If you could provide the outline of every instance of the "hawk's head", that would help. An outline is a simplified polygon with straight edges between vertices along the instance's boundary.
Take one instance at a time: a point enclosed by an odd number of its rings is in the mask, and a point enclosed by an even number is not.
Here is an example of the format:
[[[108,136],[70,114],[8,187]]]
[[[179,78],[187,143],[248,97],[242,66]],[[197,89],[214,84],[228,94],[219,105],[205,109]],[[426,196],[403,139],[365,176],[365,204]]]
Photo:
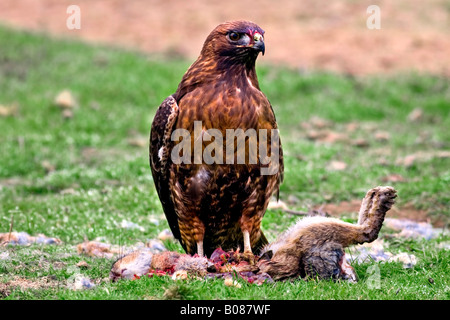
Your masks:
[[[241,62],[255,61],[260,51],[264,55],[265,50],[264,35],[264,31],[259,26],[252,22],[246,21],[235,21],[231,22],[227,22],[219,25],[210,33],[205,42],[202,51],[202,55],[212,55],[216,57],[228,57],[235,61],[243,61]]]
[[[235,21],[223,23],[217,26],[209,35],[205,41],[199,57],[190,67],[183,77],[179,85],[176,93],[174,97],[178,101],[188,92],[192,91],[195,88],[208,83],[217,83],[218,75],[226,75],[230,81],[234,84],[239,75],[244,75],[243,81],[246,83],[251,79],[252,86],[259,89],[255,68],[255,63],[257,56],[261,51],[264,55],[265,47],[263,36],[264,32],[257,24],[247,21]]]

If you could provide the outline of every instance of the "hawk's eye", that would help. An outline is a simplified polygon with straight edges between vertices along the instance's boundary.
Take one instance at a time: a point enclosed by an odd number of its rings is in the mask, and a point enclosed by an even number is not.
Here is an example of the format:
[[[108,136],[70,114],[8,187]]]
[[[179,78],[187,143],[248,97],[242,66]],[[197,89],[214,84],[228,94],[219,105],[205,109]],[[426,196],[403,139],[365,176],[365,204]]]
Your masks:
[[[229,39],[232,41],[238,41],[241,37],[241,35],[239,33],[235,32],[230,32],[228,35]]]

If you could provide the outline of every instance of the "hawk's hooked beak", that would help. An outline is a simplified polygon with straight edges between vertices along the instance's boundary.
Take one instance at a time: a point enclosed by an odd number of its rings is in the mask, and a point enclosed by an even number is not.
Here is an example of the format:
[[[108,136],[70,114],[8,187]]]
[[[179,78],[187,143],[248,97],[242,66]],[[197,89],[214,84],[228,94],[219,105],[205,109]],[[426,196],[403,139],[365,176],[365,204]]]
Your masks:
[[[259,51],[263,53],[261,54],[264,55],[265,51],[265,47],[263,35],[258,32],[255,32],[253,35],[252,40],[250,44],[250,46],[254,49]]]

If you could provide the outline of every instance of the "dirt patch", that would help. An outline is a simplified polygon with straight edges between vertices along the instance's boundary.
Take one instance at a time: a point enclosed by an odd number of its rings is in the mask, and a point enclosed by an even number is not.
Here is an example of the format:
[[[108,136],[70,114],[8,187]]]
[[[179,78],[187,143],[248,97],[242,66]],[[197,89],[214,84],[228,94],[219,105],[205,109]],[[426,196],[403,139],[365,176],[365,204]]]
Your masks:
[[[357,214],[358,213],[361,206],[361,200],[355,200],[357,199],[349,201],[344,201],[336,204],[332,203],[328,204],[324,204],[313,208],[313,210],[319,210],[328,214],[332,216],[340,216],[344,214],[348,214],[353,213]]]
[[[374,1],[340,1],[334,0],[324,3],[311,0],[300,1],[280,0],[276,4],[271,0],[252,1],[246,0],[210,1],[206,2],[198,0],[184,1],[138,0],[133,1],[103,0],[92,1],[86,0],[3,0],[0,4],[0,23],[31,30],[42,30],[63,38],[76,38],[84,40],[134,48],[150,53],[163,53],[195,59],[200,51],[203,41],[212,29],[221,22],[240,19],[252,20],[260,25],[266,32],[267,53],[259,63],[286,64],[304,71],[320,69],[352,74],[386,73],[407,70],[413,70],[450,75],[450,39],[448,32],[450,25],[450,6],[447,1],[439,0],[422,1],[416,0],[376,1],[380,9],[381,25],[379,30],[368,30],[366,23],[370,15],[366,10]],[[70,4],[77,4],[81,10],[81,30],[69,30],[65,24],[69,14],[65,13]]]
[[[36,290],[61,287],[61,284],[57,280],[50,276],[46,276],[35,279],[28,279],[21,277],[16,276],[14,279],[9,281],[5,283],[0,283],[0,298],[4,298],[10,295],[13,290],[18,289],[23,291],[28,290]]]
[[[16,177],[12,177],[10,178],[0,179],[0,188],[3,187],[14,187],[24,185],[30,185],[30,182],[22,178]]]
[[[387,215],[388,217],[393,218],[401,218],[413,220],[419,222],[428,222],[432,223],[434,227],[444,227],[446,224],[442,217],[434,217],[431,219],[428,211],[415,208],[414,204],[408,203],[399,207],[396,205],[393,206]],[[319,206],[312,208],[315,210],[319,210],[327,213],[332,216],[339,217],[345,214],[355,214],[356,217],[361,205],[361,200],[354,199],[356,200],[344,201],[336,204],[332,203]]]

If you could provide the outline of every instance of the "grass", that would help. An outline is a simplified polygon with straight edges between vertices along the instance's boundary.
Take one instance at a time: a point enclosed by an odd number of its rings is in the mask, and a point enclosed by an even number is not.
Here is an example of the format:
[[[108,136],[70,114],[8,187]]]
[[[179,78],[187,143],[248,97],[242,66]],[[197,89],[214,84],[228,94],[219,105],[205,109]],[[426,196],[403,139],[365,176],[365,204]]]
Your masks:
[[[63,240],[63,245],[0,248],[0,253],[8,252],[8,259],[0,259],[0,284],[19,279],[34,281],[38,284],[27,289],[10,287],[0,292],[0,298],[15,299],[449,299],[449,251],[438,247],[439,243],[449,243],[448,235],[431,240],[398,240],[390,243],[393,252],[404,251],[418,256],[417,266],[405,270],[400,263],[379,264],[370,262],[354,266],[360,280],[357,284],[323,281],[299,281],[253,286],[242,283],[241,289],[225,287],[220,280],[175,282],[168,278],[144,278],[134,281],[106,282],[112,260],[79,256],[74,246],[84,240],[100,237],[112,244],[131,244],[153,238],[167,226],[150,174],[147,146],[133,146],[128,139],[147,139],[151,121],[160,102],[175,90],[189,62],[143,55],[139,53],[48,38],[43,36],[0,28],[0,105],[18,105],[18,114],[0,118],[0,232],[9,232],[11,216],[15,217],[13,230],[35,234],[42,233]],[[450,80],[430,75],[406,74],[393,76],[353,77],[324,73],[301,74],[295,70],[257,65],[261,88],[272,102],[280,129],[285,155],[285,180],[281,189],[281,199],[287,201],[291,195],[298,199],[293,206],[300,210],[308,210],[311,206],[362,198],[367,190],[374,186],[384,184],[383,177],[399,173],[405,182],[391,182],[398,191],[398,207],[412,206],[428,213],[431,219],[446,224],[450,215],[449,200],[450,169],[448,156],[437,156],[437,151],[448,151],[450,138]],[[276,210],[268,210],[261,226],[271,240],[297,219]],[[314,127],[314,117],[328,120],[327,131],[346,134],[350,140],[325,144],[306,138]],[[78,271],[99,283],[94,290],[75,291],[65,288],[75,270],[73,266],[84,259],[91,267]],[[71,118],[65,119],[53,102],[55,96],[64,89],[70,89],[79,103]],[[375,264],[380,268],[381,284],[378,289],[369,288],[367,269]],[[145,231],[122,229],[118,224],[124,219],[139,224]],[[410,122],[407,116],[417,107],[424,111],[420,121]],[[327,170],[333,159],[348,164],[344,170]],[[415,161],[407,167],[396,161],[413,154]],[[387,141],[374,138],[377,131],[389,134]],[[170,250],[182,250],[178,243],[166,242]],[[357,146],[350,142],[363,138],[368,146]],[[344,219],[355,221],[355,213],[346,212]]]

